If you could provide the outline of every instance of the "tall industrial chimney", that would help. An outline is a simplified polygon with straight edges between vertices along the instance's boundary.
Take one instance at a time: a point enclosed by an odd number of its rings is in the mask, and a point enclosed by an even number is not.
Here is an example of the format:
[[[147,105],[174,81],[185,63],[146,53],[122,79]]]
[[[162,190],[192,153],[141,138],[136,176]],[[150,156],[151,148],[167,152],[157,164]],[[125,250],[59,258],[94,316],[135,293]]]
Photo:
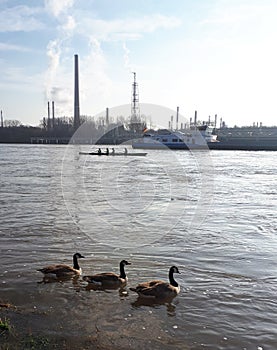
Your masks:
[[[194,122],[195,128],[197,124],[197,111],[195,111]]]
[[[78,59],[78,55],[74,55],[74,128],[77,129],[80,125],[80,115],[79,96],[79,78]]]
[[[178,126],[179,112],[179,107],[177,106],[176,120],[176,130],[178,130]]]
[[[48,100],[48,114],[47,125],[48,131],[51,127],[50,112],[50,103]]]
[[[109,124],[109,108],[106,108],[106,126],[110,125]]]
[[[5,127],[4,126],[3,119],[2,109],[1,111],[1,128]]]
[[[52,101],[52,128],[56,127],[55,126],[55,116],[54,105],[54,101]]]

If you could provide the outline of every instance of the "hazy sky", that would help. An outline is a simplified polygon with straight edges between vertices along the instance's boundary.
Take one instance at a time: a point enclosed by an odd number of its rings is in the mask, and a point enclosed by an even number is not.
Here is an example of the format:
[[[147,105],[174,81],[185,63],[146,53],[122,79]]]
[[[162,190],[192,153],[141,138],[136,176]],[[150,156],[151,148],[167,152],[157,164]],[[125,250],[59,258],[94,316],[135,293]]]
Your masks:
[[[261,122],[265,125],[277,125],[277,0],[80,0],[0,0],[1,19],[0,24],[0,84],[1,92],[0,107],[5,119],[18,119],[25,124],[38,125],[43,116],[47,116],[47,101],[55,101],[56,116],[73,116],[73,76],[74,54],[79,54],[80,74],[80,114],[93,116],[106,108],[131,103],[132,72],[136,71],[140,102],[161,105],[175,110],[178,105],[181,113],[189,119],[197,109],[199,119],[204,120],[216,114],[230,125],[250,125],[254,122]]]

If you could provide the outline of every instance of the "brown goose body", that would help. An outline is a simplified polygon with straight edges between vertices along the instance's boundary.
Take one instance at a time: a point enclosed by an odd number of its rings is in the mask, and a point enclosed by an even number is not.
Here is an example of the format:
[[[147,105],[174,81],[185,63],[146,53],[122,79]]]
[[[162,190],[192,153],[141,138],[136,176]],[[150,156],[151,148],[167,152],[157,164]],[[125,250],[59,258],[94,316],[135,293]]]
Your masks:
[[[112,272],[102,273],[100,273],[92,275],[83,276],[83,280],[89,283],[90,284],[92,284],[100,286],[117,285],[121,285],[127,283],[127,277],[124,268],[126,265],[130,265],[132,264],[126,261],[127,260],[122,260],[120,263],[120,274],[116,274]]]
[[[134,288],[129,289],[137,293],[138,293],[139,296],[144,297],[151,298],[164,299],[172,297],[175,297],[180,291],[180,287],[176,281],[175,280],[173,276],[174,273],[180,273],[177,267],[176,266],[172,266],[169,271],[169,282],[165,282],[160,280],[155,280],[138,284],[138,286]]]
[[[37,270],[41,272],[45,275],[45,277],[57,278],[74,276],[75,275],[79,275],[83,272],[82,271],[78,263],[78,258],[85,258],[79,253],[75,253],[73,256],[73,267],[70,266],[65,264],[50,265],[40,269]]]

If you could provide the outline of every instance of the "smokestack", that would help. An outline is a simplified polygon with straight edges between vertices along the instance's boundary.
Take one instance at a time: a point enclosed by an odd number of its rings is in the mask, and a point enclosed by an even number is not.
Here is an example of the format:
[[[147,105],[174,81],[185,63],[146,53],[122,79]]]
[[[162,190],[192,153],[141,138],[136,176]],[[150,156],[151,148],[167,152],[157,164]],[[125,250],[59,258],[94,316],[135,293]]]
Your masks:
[[[1,111],[1,128],[5,127],[4,126],[3,119],[2,109]]]
[[[50,103],[48,100],[48,121],[50,118]]]
[[[54,105],[54,101],[52,101],[52,126],[54,129],[55,125],[55,118]]]
[[[106,126],[110,125],[109,124],[109,108],[106,108]]]
[[[176,130],[178,130],[178,126],[179,112],[179,107],[177,107],[176,120]]]
[[[78,59],[78,55],[74,55],[74,97],[74,128],[77,129],[80,125],[80,115],[79,96],[79,76]]]
[[[50,103],[48,100],[48,113],[47,126],[48,130],[49,130],[51,126],[50,117]]]
[[[195,128],[197,124],[197,111],[195,111],[195,115],[194,120]]]
[[[217,123],[217,114],[215,114],[215,117],[214,126],[216,129]]]
[[[171,116],[171,131],[173,128],[173,120],[174,116]]]

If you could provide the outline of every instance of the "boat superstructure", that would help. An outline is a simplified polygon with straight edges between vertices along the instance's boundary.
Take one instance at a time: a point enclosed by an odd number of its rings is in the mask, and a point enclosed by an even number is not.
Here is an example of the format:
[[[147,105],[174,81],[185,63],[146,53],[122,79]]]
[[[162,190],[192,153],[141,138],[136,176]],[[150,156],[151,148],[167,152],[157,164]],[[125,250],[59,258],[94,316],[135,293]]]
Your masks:
[[[158,149],[162,149],[166,148],[173,149],[198,149],[207,148],[211,142],[217,142],[216,137],[213,133],[213,128],[206,124],[201,126],[182,130],[178,130],[174,131],[165,129],[153,130],[149,130],[145,132],[141,138],[137,139],[132,142],[132,148]]]

